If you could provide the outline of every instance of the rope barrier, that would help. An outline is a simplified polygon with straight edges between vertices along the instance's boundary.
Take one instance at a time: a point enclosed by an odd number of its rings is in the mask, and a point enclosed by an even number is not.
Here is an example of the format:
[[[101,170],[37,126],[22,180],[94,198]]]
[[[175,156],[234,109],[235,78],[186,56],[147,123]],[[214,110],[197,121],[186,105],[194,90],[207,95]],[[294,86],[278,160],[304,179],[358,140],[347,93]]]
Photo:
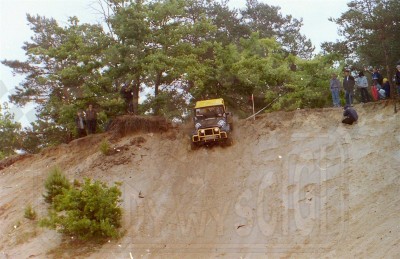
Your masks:
[[[278,99],[281,97],[279,96],[277,97],[271,102],[266,106],[254,114],[250,116],[245,119],[246,120],[250,118],[254,117],[262,111],[266,109],[267,108]]]

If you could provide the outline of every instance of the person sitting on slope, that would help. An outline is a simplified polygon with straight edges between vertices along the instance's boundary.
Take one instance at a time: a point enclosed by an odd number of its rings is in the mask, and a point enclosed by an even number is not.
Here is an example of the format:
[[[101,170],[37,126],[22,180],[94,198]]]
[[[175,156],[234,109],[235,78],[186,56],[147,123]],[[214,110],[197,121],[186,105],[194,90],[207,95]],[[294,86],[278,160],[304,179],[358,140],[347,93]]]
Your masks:
[[[346,117],[342,120],[342,124],[343,123],[351,125],[358,120],[358,116],[357,112],[353,108],[348,105],[347,105],[343,107],[345,108],[344,109],[343,116]]]

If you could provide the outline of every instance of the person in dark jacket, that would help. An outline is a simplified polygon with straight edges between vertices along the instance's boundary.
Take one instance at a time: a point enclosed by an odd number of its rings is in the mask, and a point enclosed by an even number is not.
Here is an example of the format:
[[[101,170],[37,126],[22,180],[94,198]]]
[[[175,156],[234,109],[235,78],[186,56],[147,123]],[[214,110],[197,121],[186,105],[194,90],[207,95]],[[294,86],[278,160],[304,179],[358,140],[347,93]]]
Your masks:
[[[77,128],[78,138],[79,138],[83,137],[87,135],[86,130],[86,122],[83,114],[82,111],[78,111],[76,116],[75,121]]]
[[[358,120],[358,115],[356,111],[351,107],[347,105],[344,108],[343,116],[346,117],[342,120],[342,124],[343,123],[351,125],[356,121]]]
[[[346,105],[351,106],[353,101],[353,95],[354,91],[355,81],[354,77],[350,75],[350,71],[349,70],[345,70],[345,76],[344,74],[343,84],[342,84],[345,91],[345,93]]]
[[[129,114],[133,113],[133,93],[132,89],[125,85],[121,88],[121,90],[120,92],[125,102],[126,109]]]
[[[86,119],[88,131],[88,134],[94,134],[96,133],[97,121],[97,113],[95,109],[94,109],[92,104],[91,103],[86,111]]]
[[[399,63],[396,67],[395,82],[397,89],[397,94],[399,98],[400,96],[400,65]]]
[[[379,90],[381,87],[383,82],[383,78],[378,69],[379,68],[373,68],[372,78],[373,82],[373,86],[374,84]]]

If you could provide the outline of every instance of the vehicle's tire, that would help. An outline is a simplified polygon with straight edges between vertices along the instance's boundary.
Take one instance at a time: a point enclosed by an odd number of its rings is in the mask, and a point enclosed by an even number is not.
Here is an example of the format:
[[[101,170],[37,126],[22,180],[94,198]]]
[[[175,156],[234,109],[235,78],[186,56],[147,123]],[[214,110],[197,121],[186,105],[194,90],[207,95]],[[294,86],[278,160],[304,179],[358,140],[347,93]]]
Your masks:
[[[191,142],[190,148],[192,149],[190,150],[197,150],[198,149],[198,145],[194,142]]]
[[[230,137],[228,137],[225,141],[224,146],[231,146],[233,143],[233,139]]]

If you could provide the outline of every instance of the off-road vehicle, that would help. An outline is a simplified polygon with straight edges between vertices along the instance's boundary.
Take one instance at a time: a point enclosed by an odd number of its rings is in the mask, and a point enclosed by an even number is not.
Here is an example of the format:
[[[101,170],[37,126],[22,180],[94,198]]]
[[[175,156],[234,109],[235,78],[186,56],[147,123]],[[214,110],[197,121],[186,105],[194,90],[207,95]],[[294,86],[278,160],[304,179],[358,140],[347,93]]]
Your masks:
[[[208,146],[216,144],[220,144],[226,146],[230,146],[232,143],[231,133],[232,129],[232,117],[231,113],[226,111],[226,107],[222,98],[217,99],[213,99],[207,100],[197,101],[193,111],[194,111],[193,122],[194,120],[194,129],[191,135],[191,149],[193,150],[205,145]]]

